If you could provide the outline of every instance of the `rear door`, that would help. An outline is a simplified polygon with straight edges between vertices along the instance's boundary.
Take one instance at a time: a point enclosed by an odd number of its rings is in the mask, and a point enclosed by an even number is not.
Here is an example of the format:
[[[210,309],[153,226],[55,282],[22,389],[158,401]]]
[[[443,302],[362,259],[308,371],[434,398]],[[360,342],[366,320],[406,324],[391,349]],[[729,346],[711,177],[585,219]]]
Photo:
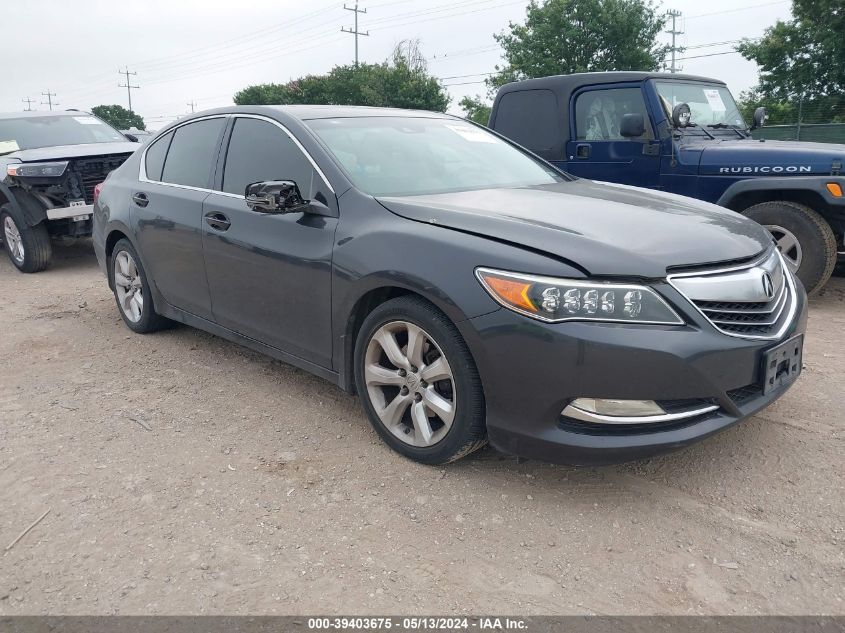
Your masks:
[[[251,210],[245,202],[244,191],[249,183],[276,180],[294,180],[304,198],[321,200],[336,213],[337,205],[334,192],[304,151],[282,125],[270,119],[254,116],[235,116],[227,145],[221,157],[222,173],[218,178],[217,189],[203,203],[203,245],[215,321],[224,327],[324,367],[331,367],[331,259],[337,218],[306,213],[270,214]]]
[[[655,140],[654,127],[650,119],[641,86],[637,85],[622,87],[617,86],[610,88],[589,88],[579,92],[573,97],[574,107],[570,107],[573,119],[570,123],[570,140],[567,144],[567,171],[581,177],[652,188],[659,185],[660,149],[659,141]],[[643,115],[645,123],[645,133],[639,138],[625,138],[619,133],[623,114],[638,113]]]
[[[163,297],[170,305],[204,318],[211,318],[211,303],[202,250],[202,203],[209,194],[213,170],[226,121],[226,117],[213,117],[188,123],[161,137],[148,147],[142,159],[142,171],[137,187],[132,191],[131,214],[143,263]]]

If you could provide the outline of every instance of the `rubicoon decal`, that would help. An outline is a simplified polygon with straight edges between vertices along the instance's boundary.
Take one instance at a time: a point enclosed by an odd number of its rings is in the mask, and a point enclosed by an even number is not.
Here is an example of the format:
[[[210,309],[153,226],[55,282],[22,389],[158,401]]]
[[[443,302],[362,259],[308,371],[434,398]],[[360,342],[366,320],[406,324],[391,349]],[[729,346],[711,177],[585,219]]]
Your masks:
[[[719,167],[719,173],[743,174],[754,173],[812,173],[812,166],[799,166],[791,165],[789,166],[769,166]]]

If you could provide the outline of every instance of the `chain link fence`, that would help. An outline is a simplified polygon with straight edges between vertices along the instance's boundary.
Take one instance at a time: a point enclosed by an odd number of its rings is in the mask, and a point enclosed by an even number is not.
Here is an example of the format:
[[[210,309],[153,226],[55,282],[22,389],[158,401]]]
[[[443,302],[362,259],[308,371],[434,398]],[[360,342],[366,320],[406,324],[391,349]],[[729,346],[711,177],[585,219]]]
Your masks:
[[[796,141],[845,144],[845,96],[834,96],[815,100],[801,99],[786,103],[768,104],[769,121],[766,126],[753,132],[753,138],[758,139],[785,140]]]

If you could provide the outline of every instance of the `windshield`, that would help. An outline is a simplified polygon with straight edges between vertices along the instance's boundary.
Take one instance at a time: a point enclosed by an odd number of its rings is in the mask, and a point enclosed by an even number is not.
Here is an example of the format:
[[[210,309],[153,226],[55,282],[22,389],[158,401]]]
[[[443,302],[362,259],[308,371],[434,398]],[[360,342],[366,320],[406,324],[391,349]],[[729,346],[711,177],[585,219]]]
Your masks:
[[[21,149],[31,149],[55,146],[127,141],[125,137],[116,130],[94,117],[81,113],[77,115],[39,116],[8,119],[0,119],[0,154],[12,152]]]
[[[724,86],[673,81],[669,82],[656,82],[656,86],[667,115],[671,120],[671,112],[676,105],[687,102],[691,111],[691,122],[699,126],[727,126],[745,129],[746,125],[729,90]]]
[[[500,187],[512,187],[549,184],[565,180],[560,174],[483,129],[456,119],[393,117],[363,117],[311,120],[306,122],[323,141],[357,187],[369,195],[412,195]]]

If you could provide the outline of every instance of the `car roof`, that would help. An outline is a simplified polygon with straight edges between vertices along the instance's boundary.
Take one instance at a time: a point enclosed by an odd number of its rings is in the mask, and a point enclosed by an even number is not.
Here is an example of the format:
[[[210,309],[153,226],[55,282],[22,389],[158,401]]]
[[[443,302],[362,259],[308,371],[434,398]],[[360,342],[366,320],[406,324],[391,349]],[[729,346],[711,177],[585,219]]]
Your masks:
[[[300,105],[256,105],[223,107],[204,111],[178,119],[180,123],[191,119],[206,116],[224,114],[261,114],[275,118],[290,118],[303,121],[326,118],[398,117],[449,118],[457,118],[445,113],[423,110],[361,106],[319,105],[302,104]]]
[[[25,118],[70,116],[90,116],[92,115],[88,112],[76,110],[68,111],[39,111],[30,111],[12,112],[0,113],[0,119],[14,119]]]
[[[533,89],[547,89],[568,97],[574,91],[585,86],[627,82],[643,82],[650,79],[659,79],[671,81],[691,81],[713,83],[725,85],[723,81],[706,77],[693,75],[635,71],[614,71],[610,72],[602,72],[580,73],[565,75],[557,75],[508,83],[500,88],[499,95],[509,92]]]

